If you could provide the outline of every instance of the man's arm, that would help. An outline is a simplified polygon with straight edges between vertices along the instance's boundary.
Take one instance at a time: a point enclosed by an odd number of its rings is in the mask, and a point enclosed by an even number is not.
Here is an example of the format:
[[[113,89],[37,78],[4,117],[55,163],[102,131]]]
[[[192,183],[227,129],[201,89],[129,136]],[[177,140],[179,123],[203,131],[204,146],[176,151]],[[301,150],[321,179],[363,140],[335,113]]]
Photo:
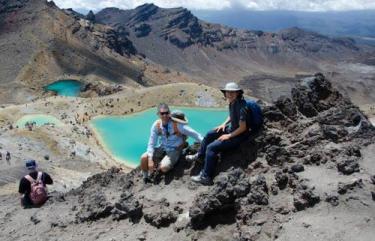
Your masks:
[[[23,177],[20,181],[19,188],[19,193],[22,194],[26,193],[27,189],[26,187],[29,185],[28,181],[24,178]]]
[[[49,185],[53,184],[53,181],[49,174],[48,174],[44,172],[43,175],[44,173],[44,184],[48,184]]]
[[[234,137],[239,135],[247,130],[246,123],[246,121],[240,121],[239,123],[239,127],[232,132],[228,134],[225,134],[219,137],[218,140],[222,141],[227,140]]]
[[[198,143],[202,142],[203,138],[201,134],[196,131],[189,126],[185,124],[178,124],[177,126],[181,134],[194,138]]]
[[[154,122],[154,123],[151,128],[150,133],[150,135],[147,148],[147,152],[148,156],[152,158],[156,144],[157,144],[158,136],[156,124],[158,122]]]

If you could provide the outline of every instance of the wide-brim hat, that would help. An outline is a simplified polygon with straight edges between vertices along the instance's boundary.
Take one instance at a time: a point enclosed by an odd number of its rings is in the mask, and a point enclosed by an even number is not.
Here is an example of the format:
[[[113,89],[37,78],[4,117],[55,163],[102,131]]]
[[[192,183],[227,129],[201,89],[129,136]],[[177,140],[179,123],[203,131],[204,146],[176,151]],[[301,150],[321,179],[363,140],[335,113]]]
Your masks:
[[[233,82],[230,82],[226,84],[224,88],[220,89],[222,93],[223,91],[224,95],[226,91],[238,91],[242,94],[243,93],[243,89],[239,87],[237,83]]]
[[[171,115],[171,119],[176,122],[183,124],[188,124],[188,120],[183,112],[179,110],[176,110],[172,111]]]

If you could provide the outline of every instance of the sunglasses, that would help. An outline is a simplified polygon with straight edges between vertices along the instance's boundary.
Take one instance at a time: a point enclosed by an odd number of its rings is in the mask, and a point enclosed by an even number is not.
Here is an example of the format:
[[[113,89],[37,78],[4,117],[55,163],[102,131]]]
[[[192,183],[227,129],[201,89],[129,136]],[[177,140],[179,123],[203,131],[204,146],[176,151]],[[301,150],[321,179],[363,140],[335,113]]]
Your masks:
[[[167,115],[171,112],[159,112],[160,115]]]

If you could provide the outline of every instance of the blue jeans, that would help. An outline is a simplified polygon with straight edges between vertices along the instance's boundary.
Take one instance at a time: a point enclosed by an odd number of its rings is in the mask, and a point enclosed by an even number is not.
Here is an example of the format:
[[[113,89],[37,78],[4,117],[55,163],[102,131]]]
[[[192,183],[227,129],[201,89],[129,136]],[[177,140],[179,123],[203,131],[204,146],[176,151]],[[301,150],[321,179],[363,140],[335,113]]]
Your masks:
[[[220,136],[224,134],[228,134],[229,132],[228,130],[216,132],[216,130],[212,130],[207,133],[202,142],[198,154],[199,158],[204,158],[204,167],[201,173],[204,176],[212,178],[216,167],[219,152],[230,150],[239,146],[239,144],[249,138],[250,133],[247,131],[237,136],[224,141],[217,140]]]

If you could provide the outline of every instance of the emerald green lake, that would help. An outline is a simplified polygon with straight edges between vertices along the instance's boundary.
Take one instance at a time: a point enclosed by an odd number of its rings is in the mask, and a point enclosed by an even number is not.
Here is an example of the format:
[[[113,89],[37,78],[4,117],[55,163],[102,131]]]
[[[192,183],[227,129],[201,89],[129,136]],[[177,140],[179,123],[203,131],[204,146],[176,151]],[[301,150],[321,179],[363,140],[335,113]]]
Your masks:
[[[113,116],[97,117],[90,121],[90,123],[98,135],[98,138],[110,154],[118,160],[125,162],[126,165],[132,167],[139,165],[139,158],[146,150],[151,127],[154,121],[158,118],[154,108],[142,112],[126,116]],[[228,114],[227,110],[221,109],[186,108],[182,107],[172,108],[172,110],[177,109],[182,110],[185,114],[189,121],[189,125],[204,136],[209,130],[222,123],[226,118]],[[189,143],[195,142],[193,139],[189,138]]]
[[[82,84],[82,83],[76,80],[72,80],[66,79],[68,80],[60,80],[53,83],[45,87],[46,90],[52,91],[56,93],[61,96],[77,96],[79,95]]]
[[[27,122],[28,123],[35,123],[36,126],[42,126],[46,124],[53,124],[57,126],[62,126],[63,124],[62,122],[55,117],[50,115],[40,114],[29,114],[31,115],[26,115],[21,118],[18,121],[17,119],[16,126],[18,126],[20,128],[24,128]]]

